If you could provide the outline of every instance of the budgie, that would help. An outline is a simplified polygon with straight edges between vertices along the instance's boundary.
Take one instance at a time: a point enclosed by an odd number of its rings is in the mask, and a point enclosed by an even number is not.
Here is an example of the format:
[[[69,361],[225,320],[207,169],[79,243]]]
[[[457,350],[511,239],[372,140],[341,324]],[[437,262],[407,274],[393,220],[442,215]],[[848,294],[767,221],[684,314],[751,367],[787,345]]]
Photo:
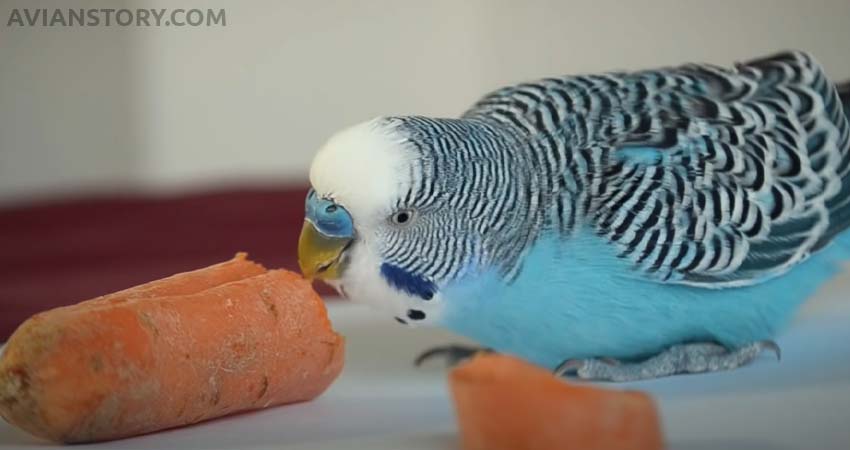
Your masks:
[[[383,116],[337,132],[316,153],[309,174],[311,184],[299,246],[299,262],[305,277],[322,279],[350,299],[374,305],[403,324],[434,324],[463,335],[494,351],[512,354],[561,373],[589,379],[623,381],[732,369],[749,363],[765,350],[780,351],[773,340],[805,299],[839,272],[842,262],[850,258],[850,107],[850,85],[836,86],[812,57],[804,52],[789,52],[724,68],[700,63],[653,70],[552,78],[506,87],[485,96],[459,118]]]

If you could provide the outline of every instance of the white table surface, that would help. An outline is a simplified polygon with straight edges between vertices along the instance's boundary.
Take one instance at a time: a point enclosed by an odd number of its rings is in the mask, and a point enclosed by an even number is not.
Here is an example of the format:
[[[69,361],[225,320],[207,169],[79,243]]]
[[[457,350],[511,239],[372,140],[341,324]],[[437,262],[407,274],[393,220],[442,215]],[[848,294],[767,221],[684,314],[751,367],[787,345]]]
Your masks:
[[[312,402],[249,413],[141,437],[101,444],[73,446],[73,450],[98,449],[265,449],[292,450],[352,448],[377,450],[388,449],[458,449],[457,432],[443,369],[437,365],[415,370],[410,362],[418,352],[431,346],[460,341],[454,335],[434,329],[408,329],[363,307],[339,302],[328,308],[336,328],[347,337],[347,359],[344,373],[323,396]],[[850,276],[846,276],[828,286],[806,305],[795,324],[778,339],[784,358],[778,363],[766,355],[749,367],[726,373],[685,376],[635,383],[628,386],[652,392],[659,403],[669,449],[676,450],[716,450],[720,449],[771,450],[789,449],[850,450]],[[0,420],[0,449],[25,448],[60,448],[28,436]]]

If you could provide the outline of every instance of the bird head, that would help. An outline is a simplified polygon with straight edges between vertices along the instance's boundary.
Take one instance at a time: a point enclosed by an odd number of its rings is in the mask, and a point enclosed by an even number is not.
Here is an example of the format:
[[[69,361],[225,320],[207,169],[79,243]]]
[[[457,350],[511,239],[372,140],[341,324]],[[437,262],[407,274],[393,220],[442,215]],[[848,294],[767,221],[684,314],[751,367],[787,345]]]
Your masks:
[[[482,124],[460,119],[434,119],[414,117],[377,118],[349,128],[331,137],[315,156],[310,171],[311,189],[306,198],[305,217],[298,248],[300,268],[306,277],[322,280],[353,300],[368,303],[390,311],[402,321],[424,323],[438,317],[444,288],[463,277],[468,278],[517,246],[504,244],[519,240],[523,232],[516,224],[528,215],[518,213],[525,198],[505,170],[512,153],[499,134]]]
[[[305,218],[298,246],[299,265],[305,277],[322,280],[353,300],[371,303],[389,311],[403,321],[420,320],[437,293],[433,276],[416,265],[427,258],[415,257],[427,246],[422,238],[427,225],[417,207],[406,200],[412,186],[414,165],[420,156],[392,119],[376,119],[344,130],[332,136],[316,155],[310,169],[311,188],[305,201]]]

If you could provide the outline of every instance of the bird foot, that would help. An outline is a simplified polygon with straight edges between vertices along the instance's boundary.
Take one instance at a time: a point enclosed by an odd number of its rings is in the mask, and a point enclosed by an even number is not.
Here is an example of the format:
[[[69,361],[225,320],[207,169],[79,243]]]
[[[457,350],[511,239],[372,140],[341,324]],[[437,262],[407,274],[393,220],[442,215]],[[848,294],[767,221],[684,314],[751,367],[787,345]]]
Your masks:
[[[581,379],[622,382],[657,378],[679,374],[713,372],[734,369],[748,364],[765,350],[773,352],[778,360],[782,357],[779,346],[774,341],[758,341],[735,349],[728,349],[720,344],[707,342],[675,345],[660,353],[645,360],[633,363],[607,358],[573,359],[565,361],[556,368],[555,374],[559,376],[573,375]]]
[[[414,365],[418,367],[430,360],[437,359],[444,359],[447,367],[452,367],[470,358],[476,354],[482,352],[492,352],[492,350],[479,347],[459,345],[447,345],[430,348],[420,354],[414,361]]]

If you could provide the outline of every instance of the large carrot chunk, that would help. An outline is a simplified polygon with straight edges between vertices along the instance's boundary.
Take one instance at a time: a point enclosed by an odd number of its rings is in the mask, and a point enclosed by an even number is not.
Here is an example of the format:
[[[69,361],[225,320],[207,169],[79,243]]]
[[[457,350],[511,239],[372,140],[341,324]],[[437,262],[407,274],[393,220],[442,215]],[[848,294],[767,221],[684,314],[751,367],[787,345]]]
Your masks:
[[[452,371],[449,380],[458,418],[463,448],[470,450],[655,450],[663,448],[663,440],[658,415],[652,399],[644,393],[604,389],[587,385],[569,384],[548,371],[510,356],[489,354],[477,356]]]
[[[311,399],[322,393],[339,374],[343,366],[344,339],[332,329],[323,303],[309,283],[297,275],[283,270],[267,270],[239,255],[234,260],[196,271],[185,273],[71,306],[40,313],[23,323],[10,339],[0,362],[0,414],[8,421],[38,436],[61,442],[81,442],[114,439],[189,424],[232,413]]]

